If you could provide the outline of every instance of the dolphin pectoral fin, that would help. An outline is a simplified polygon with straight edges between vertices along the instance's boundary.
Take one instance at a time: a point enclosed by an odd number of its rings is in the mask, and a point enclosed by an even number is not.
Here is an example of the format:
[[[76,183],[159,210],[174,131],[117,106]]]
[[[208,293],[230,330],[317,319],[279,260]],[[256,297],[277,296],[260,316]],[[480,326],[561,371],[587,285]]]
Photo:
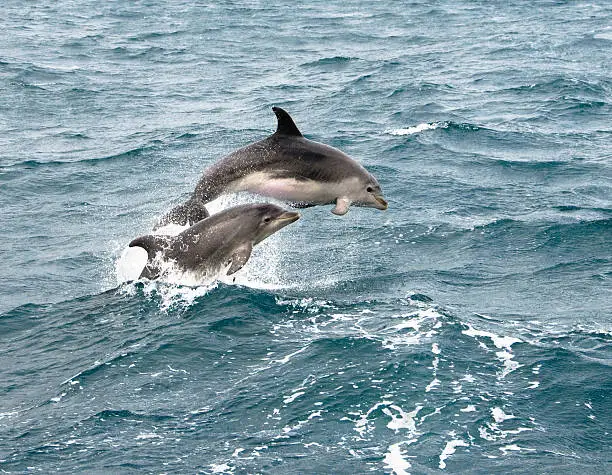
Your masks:
[[[346,214],[349,210],[349,209],[351,202],[349,199],[345,198],[337,198],[336,201],[336,205],[331,211],[332,213],[340,216]]]
[[[226,274],[228,276],[233,274],[239,270],[245,265],[249,258],[251,254],[253,247],[251,243],[247,243],[237,248],[233,254],[230,259],[231,265]]]

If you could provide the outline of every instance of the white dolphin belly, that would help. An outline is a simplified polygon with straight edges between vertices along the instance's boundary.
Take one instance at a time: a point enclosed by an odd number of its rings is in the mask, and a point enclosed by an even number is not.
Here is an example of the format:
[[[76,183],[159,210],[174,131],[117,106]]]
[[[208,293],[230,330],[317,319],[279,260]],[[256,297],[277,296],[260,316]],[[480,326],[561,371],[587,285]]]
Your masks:
[[[339,195],[339,189],[344,187],[340,184],[328,183],[307,179],[303,180],[299,180],[292,178],[277,178],[270,174],[265,172],[256,172],[246,176],[233,184],[232,192],[247,191],[285,201],[300,202],[315,204],[327,204],[333,202]]]

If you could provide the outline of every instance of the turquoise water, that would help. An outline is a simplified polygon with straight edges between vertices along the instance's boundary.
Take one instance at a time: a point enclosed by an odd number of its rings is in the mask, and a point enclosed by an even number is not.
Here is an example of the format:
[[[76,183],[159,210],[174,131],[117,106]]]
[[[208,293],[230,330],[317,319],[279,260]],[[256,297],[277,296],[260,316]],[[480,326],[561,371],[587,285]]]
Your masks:
[[[167,2],[60,2],[5,2],[0,19],[0,263],[0,469],[5,472],[182,473],[603,473],[612,470],[610,447],[612,424],[611,200],[612,180],[612,8],[608,2],[412,2],[408,3],[310,2],[300,4]],[[277,125],[271,106],[285,107],[307,137],[341,148],[377,175],[391,207],[385,212],[356,208],[338,218],[326,206],[303,210],[301,219],[261,244],[234,283],[221,282],[199,287],[126,281],[139,257],[125,251],[130,239],[149,232],[158,218],[190,194],[203,170],[230,151],[271,134]],[[212,210],[261,197],[227,197],[213,203]]]

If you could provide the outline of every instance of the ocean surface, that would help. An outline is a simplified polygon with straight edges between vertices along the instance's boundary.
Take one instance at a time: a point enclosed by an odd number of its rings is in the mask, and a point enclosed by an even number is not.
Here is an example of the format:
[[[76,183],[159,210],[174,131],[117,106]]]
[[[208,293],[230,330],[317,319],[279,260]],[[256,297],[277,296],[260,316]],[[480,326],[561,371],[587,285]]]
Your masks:
[[[4,0],[0,20],[0,473],[415,473],[611,473],[612,466],[612,3],[605,1],[271,2]],[[133,280],[143,263],[137,249],[125,250],[131,239],[149,232],[162,215],[189,195],[205,168],[233,150],[270,135],[277,126],[271,106],[285,107],[307,137],[343,149],[377,176],[390,205],[387,211],[354,207],[342,218],[330,213],[331,205],[304,209],[300,220],[261,243],[235,281],[223,280],[196,286]],[[256,196],[225,196],[211,205],[214,212],[239,202],[270,201]]]

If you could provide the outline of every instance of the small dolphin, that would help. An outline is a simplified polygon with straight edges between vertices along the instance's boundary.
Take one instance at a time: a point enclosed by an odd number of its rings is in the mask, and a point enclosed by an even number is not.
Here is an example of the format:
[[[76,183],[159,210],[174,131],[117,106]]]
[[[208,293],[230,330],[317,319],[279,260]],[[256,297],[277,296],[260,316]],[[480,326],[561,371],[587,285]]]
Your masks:
[[[227,268],[226,274],[231,275],[243,267],[250,257],[253,247],[271,235],[299,218],[299,213],[287,211],[273,204],[249,204],[230,208],[200,221],[176,236],[145,235],[130,242],[129,247],[141,247],[147,251],[148,258],[147,263],[139,278],[157,279],[163,275],[161,261],[170,261],[181,271],[190,271],[202,276],[214,274]]]
[[[347,213],[351,204],[385,210],[388,205],[382,194],[381,188],[376,178],[357,162],[336,148],[306,139],[299,130],[288,113],[279,107],[272,107],[278,119],[277,131],[267,138],[235,151],[207,169],[197,185],[192,197],[185,204],[179,205],[162,218],[160,225],[171,222],[183,225],[197,222],[206,211],[204,205],[224,193],[246,191],[290,202],[295,208],[336,203],[331,212],[340,216]]]

